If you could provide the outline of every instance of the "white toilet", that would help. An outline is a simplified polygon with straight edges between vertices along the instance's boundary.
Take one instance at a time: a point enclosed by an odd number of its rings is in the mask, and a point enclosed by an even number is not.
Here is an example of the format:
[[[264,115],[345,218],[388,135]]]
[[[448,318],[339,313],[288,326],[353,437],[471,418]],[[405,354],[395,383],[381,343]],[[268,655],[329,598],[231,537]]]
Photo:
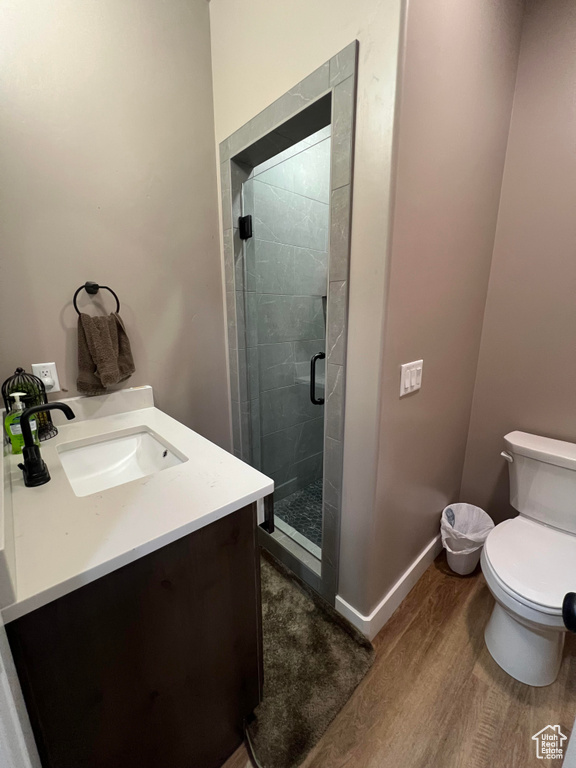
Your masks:
[[[506,451],[502,455],[509,463],[511,504],[520,512],[519,516],[498,525],[490,532],[484,547],[481,560],[482,570],[496,603],[485,631],[486,646],[494,659],[509,675],[522,682],[534,686],[547,686],[556,679],[561,663],[565,629],[562,617],[562,603],[566,592],[576,592],[576,445],[516,431],[505,436]]]

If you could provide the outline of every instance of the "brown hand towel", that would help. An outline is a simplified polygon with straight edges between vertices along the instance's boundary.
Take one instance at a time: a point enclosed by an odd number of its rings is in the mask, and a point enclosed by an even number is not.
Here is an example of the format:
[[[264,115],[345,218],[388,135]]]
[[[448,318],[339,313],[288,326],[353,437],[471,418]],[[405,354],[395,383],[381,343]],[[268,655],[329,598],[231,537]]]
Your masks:
[[[79,392],[93,395],[105,393],[107,387],[121,382],[130,377],[135,370],[130,344],[122,321],[118,313],[94,317],[81,313],[78,322],[78,372],[77,387]]]

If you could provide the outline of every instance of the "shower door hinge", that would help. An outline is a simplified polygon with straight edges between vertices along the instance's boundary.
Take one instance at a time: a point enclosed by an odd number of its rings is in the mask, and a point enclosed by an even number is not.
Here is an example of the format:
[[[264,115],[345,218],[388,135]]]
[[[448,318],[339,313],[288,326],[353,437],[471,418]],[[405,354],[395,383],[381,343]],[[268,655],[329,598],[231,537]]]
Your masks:
[[[240,239],[245,240],[252,238],[252,215],[246,215],[239,217],[238,222],[239,233]]]

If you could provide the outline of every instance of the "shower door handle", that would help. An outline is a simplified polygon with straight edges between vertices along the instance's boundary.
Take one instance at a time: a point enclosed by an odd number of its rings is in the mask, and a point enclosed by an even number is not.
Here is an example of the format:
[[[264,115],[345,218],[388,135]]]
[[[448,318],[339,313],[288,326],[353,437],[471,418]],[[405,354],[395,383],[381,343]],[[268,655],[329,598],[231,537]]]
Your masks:
[[[324,405],[324,398],[316,398],[315,392],[316,388],[316,364],[317,360],[325,359],[325,352],[318,352],[312,356],[311,360],[310,369],[310,399],[313,404],[318,405]]]

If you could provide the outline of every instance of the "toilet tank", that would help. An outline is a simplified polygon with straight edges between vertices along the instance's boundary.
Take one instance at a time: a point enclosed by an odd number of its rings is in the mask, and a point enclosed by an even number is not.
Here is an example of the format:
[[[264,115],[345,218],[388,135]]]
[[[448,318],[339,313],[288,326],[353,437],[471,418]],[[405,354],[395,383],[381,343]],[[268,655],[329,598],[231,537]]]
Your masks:
[[[506,435],[504,439],[507,452],[513,460],[509,463],[510,487],[510,503],[522,515],[562,530],[576,534],[576,444],[516,431]]]

